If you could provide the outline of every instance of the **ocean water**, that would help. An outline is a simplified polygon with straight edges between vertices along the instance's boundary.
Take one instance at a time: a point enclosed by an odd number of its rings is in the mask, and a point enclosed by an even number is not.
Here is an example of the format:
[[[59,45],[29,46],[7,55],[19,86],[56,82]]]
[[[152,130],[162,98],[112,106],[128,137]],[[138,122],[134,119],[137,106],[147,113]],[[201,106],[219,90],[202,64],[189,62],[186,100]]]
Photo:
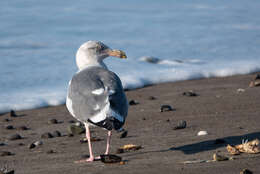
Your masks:
[[[24,1],[18,0],[0,1],[0,113],[6,112],[12,109],[19,110],[63,104],[65,101],[68,82],[77,70],[75,62],[75,53],[80,45],[89,40],[100,40],[112,48],[124,50],[128,57],[127,61],[111,57],[105,60],[108,67],[119,75],[125,88],[135,88],[150,84],[200,78],[227,76],[238,74],[243,74],[260,71],[260,0],[247,1],[241,0],[220,0],[216,1],[196,0],[166,0],[162,1],[154,0],[139,0],[123,1],[115,0],[107,1],[103,0],[95,1],[87,0],[67,1],[53,1],[49,0],[39,1],[28,0]],[[159,64],[153,64],[142,60],[144,56],[160,58]]]

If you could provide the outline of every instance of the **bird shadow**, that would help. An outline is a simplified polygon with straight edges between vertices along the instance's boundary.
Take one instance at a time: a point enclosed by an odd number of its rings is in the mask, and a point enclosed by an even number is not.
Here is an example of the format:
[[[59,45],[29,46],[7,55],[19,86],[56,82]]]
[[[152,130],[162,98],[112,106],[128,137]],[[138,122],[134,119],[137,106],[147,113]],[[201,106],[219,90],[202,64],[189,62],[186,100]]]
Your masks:
[[[164,149],[148,151],[145,151],[137,153],[130,154],[124,155],[127,156],[132,156],[144,154],[148,153],[152,153],[176,151],[181,151],[185,154],[189,155],[194,154],[201,152],[213,150],[215,150],[222,147],[226,147],[228,144],[233,145],[241,144],[242,140],[245,139],[243,140],[249,139],[247,140],[252,140],[257,138],[260,139],[260,132],[253,132],[255,133],[251,133],[238,136],[231,136],[215,139],[204,141],[203,141],[196,143],[189,144],[177,147],[171,147],[168,149]]]

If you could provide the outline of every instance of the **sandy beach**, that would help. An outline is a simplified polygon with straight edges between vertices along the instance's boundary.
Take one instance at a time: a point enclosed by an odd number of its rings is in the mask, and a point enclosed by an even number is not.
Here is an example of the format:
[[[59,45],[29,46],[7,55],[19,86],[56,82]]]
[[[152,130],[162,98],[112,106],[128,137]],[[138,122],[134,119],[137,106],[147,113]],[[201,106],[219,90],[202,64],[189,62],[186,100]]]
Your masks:
[[[16,174],[61,174],[68,173],[72,174],[87,173],[95,174],[102,173],[109,173],[113,174],[120,173],[139,173],[148,174],[167,173],[190,174],[194,173],[207,174],[235,174],[246,168],[255,173],[260,173],[260,154],[242,154],[234,156],[234,160],[215,162],[207,162],[184,164],[185,161],[204,160],[211,160],[214,153],[218,153],[230,157],[226,149],[227,144],[236,145],[241,143],[243,139],[253,140],[260,137],[260,87],[249,87],[250,82],[257,74],[241,75],[229,77],[192,80],[154,85],[126,92],[128,100],[136,100],[139,104],[131,105],[125,127],[128,131],[127,137],[120,139],[120,133],[113,132],[110,152],[114,155],[119,147],[126,144],[142,145],[142,149],[136,151],[118,154],[125,161],[125,165],[115,164],[105,164],[100,161],[89,163],[75,164],[74,161],[78,160],[89,153],[87,143],[79,143],[85,134],[68,136],[68,126],[72,124],[68,121],[73,120],[64,105],[16,112],[17,117],[10,117],[9,112],[0,116],[0,151],[9,151],[13,155],[0,156],[0,168],[6,166],[9,170],[14,169]],[[102,140],[93,143],[94,154],[102,154],[105,150],[106,136],[107,132],[99,128],[92,128],[92,135]],[[42,134],[48,132],[52,133],[57,130],[61,133],[61,137],[47,138],[41,138]],[[175,126],[182,120],[187,122],[187,128],[174,130]],[[162,105],[169,105],[174,109],[171,111],[159,112]],[[43,144],[29,150],[28,146],[32,143],[41,140]],[[11,135],[18,133],[23,138],[16,140],[9,140]],[[182,94],[191,90],[199,95],[191,97]],[[48,124],[49,119],[58,119],[58,124]],[[208,135],[197,136],[198,131],[207,131]],[[29,130],[22,130],[21,126],[27,126]],[[6,129],[9,124],[14,129]],[[216,139],[223,140],[217,143]],[[51,149],[53,153],[48,153]]]

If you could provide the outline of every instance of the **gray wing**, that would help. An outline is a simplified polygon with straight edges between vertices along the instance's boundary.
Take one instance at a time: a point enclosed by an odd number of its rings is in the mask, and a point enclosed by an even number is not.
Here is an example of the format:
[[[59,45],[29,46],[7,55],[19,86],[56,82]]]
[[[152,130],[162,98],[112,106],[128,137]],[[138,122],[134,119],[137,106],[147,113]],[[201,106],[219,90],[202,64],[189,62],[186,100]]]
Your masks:
[[[69,86],[67,99],[66,104],[69,110],[74,117],[83,122],[90,122],[99,126],[107,128],[107,126],[111,128],[111,125],[107,125],[106,126],[106,122],[110,122],[111,118],[117,121],[112,126],[115,130],[121,128],[125,121],[127,115],[128,109],[128,103],[122,86],[121,81],[118,76],[114,73],[108,70],[104,69],[100,67],[91,67],[81,71],[74,75],[71,81]]]

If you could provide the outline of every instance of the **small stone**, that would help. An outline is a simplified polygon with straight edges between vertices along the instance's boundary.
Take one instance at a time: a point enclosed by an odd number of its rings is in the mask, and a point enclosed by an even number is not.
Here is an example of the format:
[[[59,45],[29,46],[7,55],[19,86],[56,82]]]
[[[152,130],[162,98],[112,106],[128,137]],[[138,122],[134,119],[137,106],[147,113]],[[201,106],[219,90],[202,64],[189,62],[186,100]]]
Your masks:
[[[85,128],[81,126],[71,125],[69,125],[68,128],[69,133],[74,135],[78,135],[84,133],[85,132]]]
[[[122,158],[121,157],[116,155],[109,154],[107,155],[100,155],[101,159],[102,162],[105,163],[118,163],[122,161]]]
[[[36,147],[37,146],[33,143],[32,143],[28,145],[28,148],[31,149]]]
[[[173,129],[175,130],[182,129],[186,128],[187,123],[185,123],[187,122],[182,120],[178,122],[177,127],[176,125]]]
[[[241,93],[245,92],[245,89],[239,88],[238,90],[237,88],[237,93]]]
[[[6,128],[6,129],[11,130],[15,128],[11,125],[7,125]]]
[[[129,132],[125,130],[120,136],[121,139],[126,137],[128,133]]]
[[[0,151],[0,156],[9,156],[14,155],[14,154],[8,151]]]
[[[37,141],[33,143],[35,146],[39,146],[43,144],[43,142],[41,141]]]
[[[66,136],[71,137],[75,136],[74,135],[70,133]]]
[[[229,159],[228,157],[221,155],[220,155],[216,153],[214,153],[213,156],[213,160],[216,161],[225,161]]]
[[[56,130],[57,131],[54,131],[52,135],[55,137],[61,137],[61,133],[60,132]]]
[[[11,110],[10,113],[10,117],[17,117],[17,116],[14,110]]]
[[[22,143],[18,143],[19,146],[24,146],[26,144]]]
[[[170,119],[167,119],[166,122],[170,122]]]
[[[130,100],[129,103],[129,105],[135,105],[139,104],[139,102],[135,100]]]
[[[140,60],[143,61],[150,63],[157,64],[163,60],[160,59],[155,57],[149,56],[143,56],[145,57],[141,57]]]
[[[183,95],[186,96],[192,97],[197,96],[198,96],[196,93],[191,90],[187,92],[183,92]]]
[[[55,153],[55,151],[53,150],[49,150],[45,153],[50,154]]]
[[[41,138],[53,138],[53,135],[51,133],[47,132],[45,134],[44,132],[41,136]]]
[[[223,144],[227,142],[223,139],[216,139],[214,143],[215,144]]]
[[[49,121],[48,119],[48,124],[58,124],[58,123],[57,119],[50,119]]]
[[[160,112],[171,111],[173,111],[172,107],[169,105],[162,105],[160,109]]]
[[[200,136],[208,135],[207,131],[199,131],[197,135]]]
[[[21,126],[16,129],[20,130],[29,130],[29,128],[25,126]]]
[[[2,121],[7,122],[12,121],[10,119],[6,118]]]
[[[142,120],[146,120],[145,116],[144,118],[143,116]]]
[[[149,96],[148,99],[151,100],[156,100],[157,98],[153,96]]]
[[[8,140],[15,140],[22,139],[22,137],[18,134],[14,134],[10,136],[9,135]]]
[[[239,173],[242,174],[253,174],[253,172],[248,169],[244,169]]]

